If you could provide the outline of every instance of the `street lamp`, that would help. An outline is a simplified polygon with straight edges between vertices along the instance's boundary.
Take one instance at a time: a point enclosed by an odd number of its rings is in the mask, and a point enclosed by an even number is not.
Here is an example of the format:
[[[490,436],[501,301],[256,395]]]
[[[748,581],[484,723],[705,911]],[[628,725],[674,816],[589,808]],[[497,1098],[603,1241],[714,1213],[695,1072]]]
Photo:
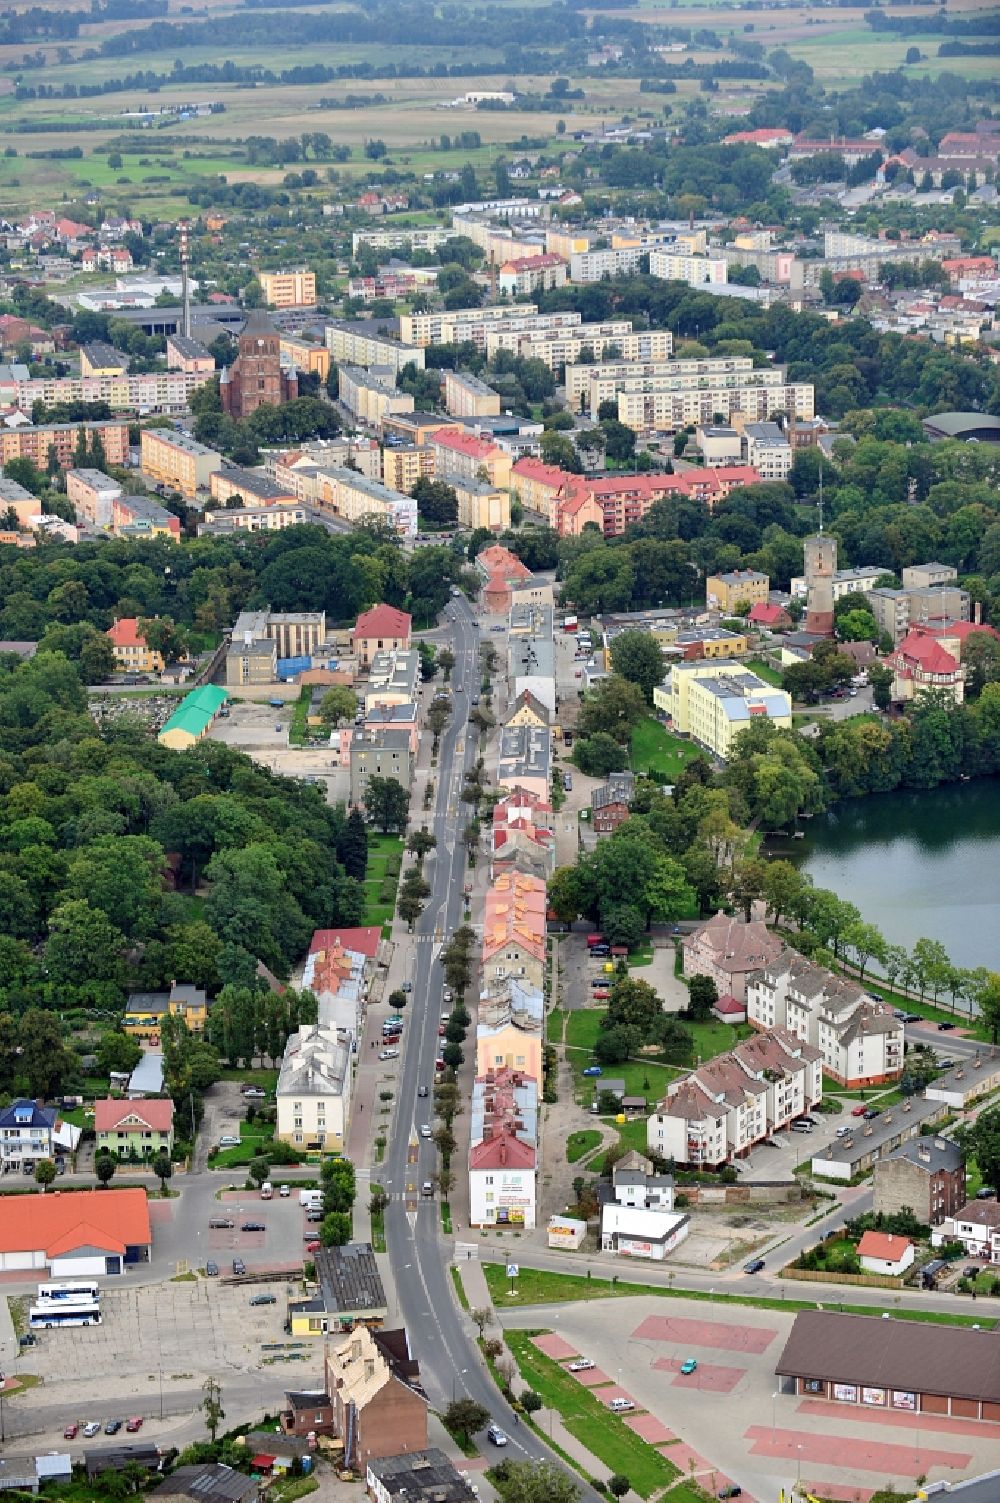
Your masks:
[[[778,1392],[776,1391],[771,1394],[772,1408],[772,1446],[774,1445],[776,1424],[775,1409]]]

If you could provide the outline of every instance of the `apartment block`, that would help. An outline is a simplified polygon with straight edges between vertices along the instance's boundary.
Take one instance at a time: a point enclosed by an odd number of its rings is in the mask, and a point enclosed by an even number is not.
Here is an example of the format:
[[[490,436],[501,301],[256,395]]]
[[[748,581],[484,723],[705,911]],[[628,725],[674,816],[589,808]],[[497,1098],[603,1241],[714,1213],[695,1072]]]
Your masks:
[[[537,877],[514,871],[504,871],[497,876],[485,899],[482,962],[483,983],[487,990],[512,979],[537,991],[542,987],[546,947],[545,882]]]
[[[110,528],[113,501],[122,494],[122,485],[97,469],[80,468],[69,471],[66,478],[66,489],[67,497],[74,507],[78,518],[86,521],[95,527]]]
[[[221,504],[240,498],[249,505],[265,506],[291,502],[296,499],[295,491],[280,483],[262,470],[253,470],[227,465],[223,469],[213,472],[208,480],[212,499]]]
[[[563,286],[567,280],[567,263],[562,256],[550,252],[526,257],[519,257],[505,261],[501,264],[497,282],[499,293],[508,296],[525,296]]]
[[[350,365],[341,365],[338,369],[338,398],[359,421],[373,427],[380,428],[388,414],[413,412],[415,404],[412,394],[399,390],[395,384],[395,372],[391,366],[373,366],[369,369]]]
[[[298,502],[235,508],[230,507],[218,511],[206,506],[197,525],[197,536],[221,536],[248,533],[278,531],[291,526],[303,525],[310,520],[309,511]]]
[[[181,531],[179,518],[155,501],[146,496],[123,495],[115,498],[112,504],[111,530],[114,536],[167,536],[179,540]]]
[[[85,433],[88,445],[92,445],[95,438],[100,438],[106,461],[114,465],[126,465],[129,458],[128,423],[118,421],[88,421],[81,423],[27,425],[14,429],[0,428],[0,467],[15,458],[29,458],[42,472],[47,469],[52,451],[61,469],[68,470],[72,468],[81,430]]]
[[[214,360],[209,371],[197,369],[161,370],[131,375],[127,371],[97,372],[79,377],[27,378],[16,382],[14,399],[28,410],[36,400],[51,405],[81,401],[106,402],[113,412],[141,414],[186,412],[191,395],[203,386],[214,371]]]
[[[143,429],[141,437],[141,468],[145,475],[155,482],[179,491],[184,497],[192,498],[200,491],[208,491],[212,473],[221,469],[223,463],[221,454],[198,442],[187,434],[168,429]]]
[[[457,418],[493,416],[499,416],[501,409],[501,401],[499,393],[475,376],[454,371],[445,370],[444,391],[445,407],[449,414]]]
[[[381,451],[382,482],[390,489],[409,494],[419,479],[433,478],[435,474],[435,454],[427,445],[403,444],[387,444]]]
[[[833,599],[836,601],[846,595],[855,593],[867,596],[874,590],[878,579],[887,572],[882,566],[860,566],[855,568],[837,570],[833,575],[832,584]],[[795,576],[790,581],[790,592],[793,598],[805,599],[807,594],[807,584],[804,576]]]
[[[788,1030],[776,1028],[713,1059],[668,1087],[668,1093],[647,1121],[647,1144],[650,1154],[696,1168],[712,1168],[748,1154],[755,1145],[818,1104],[822,1097],[822,1062],[819,1050],[793,1036]]]
[[[423,347],[429,344],[456,343],[471,341],[480,349],[489,349],[489,336],[501,332],[553,331],[579,326],[582,322],[581,314],[573,311],[539,314],[537,306],[531,303],[521,303],[511,306],[494,306],[404,315],[399,319],[403,341]]]
[[[891,1008],[867,995],[856,983],[816,965],[791,950],[786,952],[749,978],[746,997],[748,1022],[760,1029],[784,1028],[820,1050],[824,1071],[851,1089],[880,1084],[898,1079],[903,1069],[903,1024],[895,1018]]]
[[[390,337],[385,331],[385,323],[373,320],[335,321],[326,325],[325,334],[326,345],[332,360],[339,367],[346,365],[389,367],[396,374],[407,364],[412,363],[420,370],[424,369],[425,359],[423,349]]]
[[[764,481],[785,481],[792,467],[793,455],[788,439],[778,424],[770,421],[746,423],[742,435],[743,459],[755,469]]]
[[[413,762],[409,733],[404,729],[358,727],[352,735],[350,758],[350,798],[352,805],[363,805],[369,781],[373,777],[392,778],[406,788],[410,787]]]
[[[329,374],[330,366],[330,353],[324,344],[319,344],[309,340],[282,333],[279,340],[279,352],[282,357],[301,371],[319,376],[321,382],[325,382]]]
[[[337,467],[323,468],[317,476],[316,503],[321,510],[355,523],[367,517],[377,517],[387,522],[403,537],[415,537],[417,530],[417,502],[409,495],[392,489],[353,470]]]
[[[739,416],[751,422],[767,421],[773,413],[794,411],[797,418],[811,418],[814,414],[814,386],[810,383],[786,383],[784,372],[774,369],[754,371],[744,378],[715,385],[678,377],[626,381],[618,394],[618,419],[641,434],[672,433],[684,427],[711,424],[719,418],[725,423]]]
[[[447,470],[441,470],[437,477],[444,483],[452,486],[456,494],[459,526],[471,530],[485,528],[498,533],[510,527],[510,495],[507,489],[494,485],[489,481],[454,474]]]
[[[911,627],[942,620],[969,621],[971,613],[971,595],[956,584],[942,583],[918,588],[896,589],[885,587],[872,588],[868,594],[868,603],[881,631],[888,633],[896,645],[906,636]]]
[[[676,380],[678,390],[714,386],[736,385],[754,370],[752,358],[739,356],[711,357],[689,361],[672,359],[672,338],[665,358],[640,362],[620,359],[566,366],[565,378],[568,403],[573,410],[589,411],[595,419],[600,403],[612,400],[633,383]]]
[[[366,247],[378,250],[397,251],[404,248],[434,252],[450,240],[456,238],[458,231],[453,228],[434,228],[407,227],[396,229],[383,229],[371,228],[353,232],[352,239],[352,253],[356,258],[359,251]]]
[[[417,649],[387,648],[373,652],[368,666],[369,678],[364,700],[366,719],[376,707],[382,708],[400,705],[411,706],[416,703],[420,672],[420,659]],[[382,606],[373,609],[377,612],[389,611],[393,608]],[[387,631],[392,631],[391,618],[387,618]],[[364,626],[363,631],[371,631],[371,626]]]
[[[497,445],[459,428],[442,428],[430,436],[429,445],[435,456],[435,469],[439,477],[447,473],[468,480],[487,479],[494,487],[509,488],[512,467],[511,454]]]
[[[923,1136],[909,1141],[875,1164],[873,1172],[873,1210],[885,1216],[897,1214],[908,1208],[920,1222],[934,1227],[955,1214],[966,1202],[966,1174],[963,1153],[956,1143],[940,1137]]]
[[[737,607],[743,604],[751,606],[758,603],[768,604],[770,585],[769,577],[761,572],[750,570],[738,570],[710,576],[706,580],[706,604],[711,609],[716,609],[727,615],[732,615]]]
[[[214,357],[206,347],[199,341],[179,333],[167,336],[166,355],[168,369],[209,378],[215,373],[216,365]]]
[[[641,260],[649,251],[639,244],[624,248],[613,248],[598,250],[588,250],[572,254],[570,258],[570,279],[573,284],[598,282],[621,276],[631,276],[639,273]]]
[[[539,1134],[538,1081],[522,1071],[505,1067],[480,1076],[474,1083],[470,1113],[469,1187],[470,1201],[469,1219],[472,1226],[498,1226],[531,1229],[535,1224]]]
[[[137,617],[116,618],[106,634],[114,653],[116,667],[125,671],[145,673],[162,672],[164,665],[162,654],[150,646],[139,628]]]
[[[751,724],[765,718],[782,728],[792,727],[792,703],[790,694],[769,684],[750,671],[721,660],[674,663],[670,673],[672,721],[675,731],[688,736],[720,761],[728,759],[734,738]]]
[[[691,286],[722,285],[728,281],[728,270],[726,261],[723,257],[715,255],[691,255],[668,247],[652,249],[649,253],[649,269],[651,275],[671,281],[683,282]]]
[[[277,308],[312,307],[317,302],[315,273],[306,268],[298,268],[288,271],[262,271],[256,274],[267,306]]]

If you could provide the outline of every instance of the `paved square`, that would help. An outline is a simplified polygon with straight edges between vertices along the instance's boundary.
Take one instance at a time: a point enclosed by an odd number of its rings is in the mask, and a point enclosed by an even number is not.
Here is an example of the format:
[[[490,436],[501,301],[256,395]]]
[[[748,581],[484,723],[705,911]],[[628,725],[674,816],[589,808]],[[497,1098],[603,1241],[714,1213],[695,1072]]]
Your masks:
[[[545,1355],[557,1361],[577,1357],[579,1354],[576,1348],[555,1333],[550,1333],[532,1338],[532,1343]]]
[[[599,1368],[569,1374],[584,1386],[590,1388],[596,1388],[613,1382],[612,1377]]]
[[[811,1462],[828,1466],[846,1466],[853,1470],[909,1477],[925,1476],[933,1467],[960,1469],[967,1467],[972,1458],[971,1453],[960,1453],[902,1444],[880,1442],[858,1437],[841,1437],[757,1426],[744,1431],[744,1439],[751,1441],[751,1453],[785,1459],[795,1464]]]
[[[695,1372],[688,1375],[681,1374],[682,1358],[659,1358],[653,1364],[653,1370],[671,1372],[675,1374],[674,1385],[715,1393],[731,1393],[745,1374],[746,1369],[713,1365],[699,1362]]]
[[[714,1321],[657,1316],[649,1316],[632,1332],[633,1338],[713,1347],[759,1355],[763,1353],[778,1334],[776,1330],[764,1327],[733,1325]]]
[[[651,1444],[660,1444],[672,1441],[676,1439],[673,1433],[654,1416],[649,1414],[644,1414],[636,1416],[626,1416],[625,1421],[626,1426],[644,1440]]]
[[[797,1405],[797,1412],[804,1415],[821,1416],[841,1420],[848,1417],[856,1422],[890,1425],[895,1429],[911,1429],[932,1433],[963,1435],[972,1439],[1000,1444],[1000,1426],[969,1419],[924,1413],[919,1414],[838,1403],[834,1401],[815,1399],[805,1399]]]

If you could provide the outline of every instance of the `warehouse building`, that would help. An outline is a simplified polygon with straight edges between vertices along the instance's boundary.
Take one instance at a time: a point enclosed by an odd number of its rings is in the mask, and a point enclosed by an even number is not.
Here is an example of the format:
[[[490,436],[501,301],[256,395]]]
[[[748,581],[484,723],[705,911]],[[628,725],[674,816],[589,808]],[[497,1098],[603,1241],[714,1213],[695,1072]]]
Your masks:
[[[0,1273],[48,1269],[54,1279],[120,1275],[127,1264],[149,1261],[152,1237],[145,1189],[123,1188],[109,1194],[102,1190],[83,1190],[70,1195],[44,1194],[15,1195],[9,1199],[0,1226]]]
[[[172,749],[185,750],[193,746],[206,735],[229,696],[228,690],[215,685],[204,685],[188,694],[166,722],[158,735],[159,743]]]

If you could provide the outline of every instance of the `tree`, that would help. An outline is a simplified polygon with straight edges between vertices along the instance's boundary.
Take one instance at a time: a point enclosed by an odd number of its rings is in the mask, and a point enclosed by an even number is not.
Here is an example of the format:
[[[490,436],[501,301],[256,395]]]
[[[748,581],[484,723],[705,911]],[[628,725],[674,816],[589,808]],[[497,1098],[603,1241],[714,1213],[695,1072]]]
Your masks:
[[[442,528],[454,526],[458,519],[458,508],[457,493],[452,485],[425,477],[420,477],[411,489],[411,496],[417,500],[419,514],[423,521],[433,526]]]
[[[776,927],[782,917],[793,912],[807,884],[799,870],[789,861],[777,859],[767,861],[762,887],[762,897]]]
[[[63,1043],[62,1027],[58,1014],[43,1008],[31,1007],[21,1016],[19,1029],[20,1049],[19,1071],[26,1081],[29,1093],[34,1097],[45,1099],[57,1093],[64,1080],[74,1070],[75,1060]]]
[[[994,1108],[980,1113],[975,1123],[964,1131],[964,1145],[967,1152],[974,1157],[985,1185],[1000,1189],[1000,1108]]]
[[[340,721],[352,722],[357,714],[358,700],[354,693],[345,685],[333,685],[322,698],[319,708],[321,718],[327,725],[337,725]]]
[[[695,1021],[705,1021],[718,1000],[718,991],[714,979],[709,976],[697,974],[691,977],[689,985],[689,1010]]]
[[[251,1161],[248,1171],[250,1177],[258,1188],[267,1180],[270,1172],[270,1165],[268,1159],[262,1156],[255,1156]]]
[[[630,1490],[631,1484],[629,1478],[622,1474],[614,1474],[608,1479],[607,1486],[609,1491],[617,1498],[621,1498]]]
[[[477,1401],[467,1397],[456,1399],[449,1405],[443,1417],[443,1421],[449,1432],[457,1438],[461,1438],[467,1446],[476,1432],[484,1428],[490,1421],[489,1411]]]
[[[636,631],[624,631],[614,639],[611,649],[611,664],[614,672],[640,688],[647,703],[652,704],[653,690],[662,683],[666,673],[666,665],[662,650],[652,632]]]
[[[372,776],[368,781],[364,794],[364,804],[370,822],[378,825],[385,834],[391,829],[402,829],[406,823],[409,806],[409,792],[395,779],[390,777]]]
[[[117,1156],[109,1151],[102,1151],[95,1156],[95,1173],[101,1187],[107,1189],[115,1174],[118,1162]]]
[[[997,1045],[1000,1032],[1000,973],[993,971],[987,971],[981,976],[977,977],[973,985],[972,996],[978,1007],[983,1024],[989,1031],[993,1045]]]
[[[893,675],[891,669],[876,663],[869,666],[868,671],[868,679],[873,691],[873,699],[875,707],[884,712],[888,710],[891,702],[891,688],[893,680]]]
[[[605,778],[611,772],[623,770],[627,765],[627,751],[613,737],[604,732],[599,732],[591,737],[580,737],[573,749],[573,763],[587,776]]]
[[[96,1052],[98,1068],[101,1074],[109,1077],[112,1073],[129,1074],[138,1066],[143,1052],[138,1040],[121,1032],[108,1032],[101,1035]]]
[[[340,1247],[345,1245],[350,1241],[353,1229],[351,1213],[335,1211],[325,1215],[320,1227],[320,1241],[324,1247]]]
[[[48,1186],[52,1184],[58,1174],[53,1160],[46,1158],[38,1161],[35,1166],[34,1177],[36,1182],[44,1193]]]
[[[568,1471],[554,1462],[544,1461],[504,1462],[502,1477],[497,1477],[495,1485],[504,1503],[579,1503],[581,1488]]]
[[[526,1413],[531,1414],[538,1412],[543,1406],[543,1401],[540,1395],[533,1390],[527,1389],[521,1395],[520,1400],[521,1406]]]
[[[946,986],[951,968],[950,961],[943,945],[938,941],[920,937],[914,945],[912,953],[912,965],[919,989],[920,997],[923,1001],[926,990],[930,989],[936,1002],[940,990]]]
[[[204,1395],[201,1406],[205,1415],[206,1425],[214,1446],[220,1422],[226,1417],[221,1401],[221,1385],[214,1379],[210,1377],[203,1383],[202,1388]]]
[[[486,1307],[475,1307],[470,1310],[471,1317],[479,1332],[480,1340],[483,1337],[486,1326],[490,1324],[492,1317],[492,1309],[487,1305]]]
[[[543,462],[571,473],[581,473],[582,465],[573,442],[565,433],[550,430],[543,433],[539,441],[541,454]]]
[[[153,1173],[160,1181],[161,1194],[166,1194],[167,1182],[172,1177],[172,1164],[169,1154],[164,1151],[155,1155],[150,1166]]]
[[[363,816],[359,808],[352,808],[337,844],[337,856],[348,876],[363,882],[367,871],[368,855],[368,839]]]
[[[646,706],[642,690],[617,673],[612,673],[584,698],[578,720],[580,735],[591,736],[599,732],[605,732],[621,743],[628,743],[635,727],[646,717]]]
[[[873,958],[883,963],[885,955],[886,945],[883,937],[875,925],[863,922],[857,922],[849,925],[844,931],[842,937],[843,946],[854,953],[854,959],[859,971],[859,978],[863,981],[868,962]]]

